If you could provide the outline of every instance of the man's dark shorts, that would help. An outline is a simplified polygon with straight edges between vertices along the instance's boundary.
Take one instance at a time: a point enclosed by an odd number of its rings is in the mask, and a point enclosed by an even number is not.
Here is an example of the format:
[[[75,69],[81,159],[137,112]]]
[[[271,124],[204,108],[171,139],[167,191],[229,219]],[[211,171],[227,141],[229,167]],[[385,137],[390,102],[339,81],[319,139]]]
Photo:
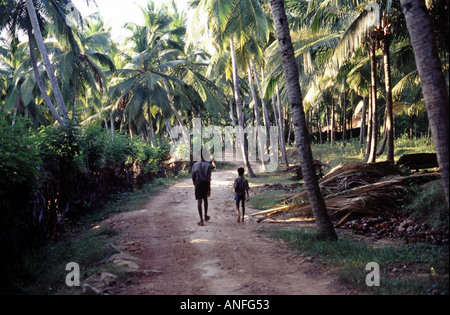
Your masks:
[[[203,199],[207,198],[209,196],[207,196],[210,189],[210,182],[198,181],[195,186],[195,196],[196,200]]]

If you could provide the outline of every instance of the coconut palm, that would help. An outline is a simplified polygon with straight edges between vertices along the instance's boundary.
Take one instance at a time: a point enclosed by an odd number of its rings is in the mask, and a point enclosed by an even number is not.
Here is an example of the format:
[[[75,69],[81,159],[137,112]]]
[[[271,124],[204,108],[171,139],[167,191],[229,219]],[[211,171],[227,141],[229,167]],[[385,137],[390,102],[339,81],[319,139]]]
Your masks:
[[[8,14],[6,19],[2,13],[2,19],[0,22],[0,29],[8,28],[10,33],[14,35],[18,30],[23,30],[28,34],[31,59],[36,82],[43,97],[55,119],[62,124],[66,124],[69,118],[64,97],[63,88],[59,84],[54,67],[49,58],[48,48],[44,42],[44,38],[50,28],[54,29],[54,34],[60,37],[64,36],[74,43],[73,38],[73,30],[68,24],[66,5],[72,2],[66,0],[58,2],[42,0],[36,2],[25,0],[21,1],[11,0],[1,2],[0,11]],[[46,92],[42,74],[38,70],[38,55],[41,56],[46,75],[50,83],[54,98],[53,101]],[[76,47],[71,46],[72,50],[76,51]],[[55,101],[56,107],[52,102]]]
[[[8,1],[2,1],[0,5],[0,30],[7,30],[11,38],[16,39],[18,31],[26,31],[30,40],[34,38],[32,31],[32,27],[30,19],[28,15],[26,4],[24,1],[6,0]],[[33,67],[36,78],[47,105],[54,116],[61,124],[63,120],[50,99],[48,95],[43,87],[42,78],[37,75],[37,67],[35,63]],[[39,25],[44,25],[45,19],[41,13],[42,6],[39,2],[40,6],[40,10],[33,10],[35,19],[32,20]],[[34,51],[30,51],[32,57],[36,57]],[[30,44],[30,49],[33,47]],[[36,58],[32,59],[36,61]],[[30,4],[34,6],[33,3]]]
[[[205,55],[200,52],[186,50],[182,37],[185,33],[185,28],[181,24],[182,17],[174,13],[174,19],[167,8],[155,9],[154,4],[150,3],[142,10],[145,17],[146,25],[137,25],[131,22],[127,26],[133,33],[128,39],[132,46],[132,50],[127,54],[122,54],[127,61],[124,67],[117,70],[110,92],[111,99],[115,101],[115,110],[122,109],[130,131],[136,133],[148,131],[151,139],[154,132],[153,119],[157,113],[161,113],[167,129],[171,130],[170,119],[173,115],[180,126],[184,126],[190,112],[194,118],[207,109],[212,113],[220,114],[223,103],[213,83],[206,79],[202,73],[205,67]]]
[[[53,67],[50,61],[46,46],[45,46],[41,30],[36,12],[36,9],[32,0],[26,0],[26,7],[33,31],[33,35],[36,41],[36,44],[43,60],[44,65],[52,87],[52,90],[62,117],[62,121],[65,125],[69,119],[63,96],[60,88],[57,81]],[[59,120],[57,116],[54,117]],[[52,113],[54,111],[51,109]]]
[[[236,52],[239,47],[243,47],[250,41],[268,40],[269,32],[267,17],[263,10],[259,1],[253,0],[229,0],[225,1],[207,0],[191,1],[191,7],[195,8],[193,22],[188,29],[188,34],[192,29],[192,34],[197,38],[201,37],[200,30],[207,34],[214,42],[218,52],[229,50],[232,64],[233,85],[234,89],[234,96],[238,121],[239,126],[244,130],[244,116],[242,98],[240,94],[238,68],[238,61],[236,56]],[[251,177],[256,177],[248,159],[248,153],[243,139],[241,139],[241,149],[247,171]],[[206,12],[208,19],[208,26],[198,27],[194,21],[200,20],[201,14]],[[247,63],[245,63],[245,70],[247,67]],[[196,27],[199,31],[195,31]]]
[[[313,160],[308,131],[306,124],[305,115],[303,108],[301,90],[298,81],[298,72],[287,19],[283,0],[271,0],[270,2],[283,65],[287,87],[288,94],[291,107],[294,125],[294,131],[297,149],[299,153],[303,175],[310,202],[317,224],[319,237],[333,239],[338,239],[329,215],[319,186],[318,179],[313,164]]]
[[[139,133],[146,123],[144,115],[144,106],[148,106],[149,122],[151,119],[151,106],[156,105],[162,110],[165,117],[171,114],[177,114],[172,102],[169,98],[169,86],[172,86],[166,81],[176,81],[180,79],[166,74],[166,71],[171,67],[181,63],[177,58],[181,53],[179,50],[167,49],[164,44],[164,40],[161,40],[158,33],[150,31],[148,26],[130,25],[128,26],[134,30],[133,35],[136,50],[140,47],[147,47],[133,57],[127,56],[128,62],[124,69],[117,69],[113,85],[110,89],[110,95],[113,100],[117,100],[116,105],[116,109],[121,103],[125,102],[123,109],[131,132]],[[183,124],[181,118],[177,117],[179,123]],[[141,43],[146,39],[147,43]]]
[[[445,195],[448,207],[449,203],[449,107],[448,89],[446,83],[438,53],[430,19],[423,0],[401,0],[401,2],[412,44],[418,72],[420,77],[421,84],[434,141],[441,173]]]

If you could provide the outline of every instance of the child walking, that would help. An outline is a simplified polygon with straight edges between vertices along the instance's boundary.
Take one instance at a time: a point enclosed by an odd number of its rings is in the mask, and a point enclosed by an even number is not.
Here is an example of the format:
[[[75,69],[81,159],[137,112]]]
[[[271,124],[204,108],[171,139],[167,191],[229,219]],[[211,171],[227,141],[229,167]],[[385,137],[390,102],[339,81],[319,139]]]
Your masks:
[[[236,211],[238,215],[237,223],[238,222],[244,222],[245,210],[245,201],[249,202],[249,185],[247,179],[244,178],[244,172],[245,172],[244,168],[240,167],[237,171],[239,176],[236,178],[233,186],[235,191]],[[242,217],[239,210],[239,206],[240,202],[242,206]],[[247,195],[247,198],[245,198],[245,195]]]

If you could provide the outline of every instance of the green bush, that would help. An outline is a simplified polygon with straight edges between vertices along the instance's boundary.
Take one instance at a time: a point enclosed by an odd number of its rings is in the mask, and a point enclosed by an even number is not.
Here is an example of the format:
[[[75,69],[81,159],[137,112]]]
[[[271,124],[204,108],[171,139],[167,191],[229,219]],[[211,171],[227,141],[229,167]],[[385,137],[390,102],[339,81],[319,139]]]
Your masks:
[[[97,171],[106,164],[106,151],[108,146],[109,138],[108,134],[99,126],[90,126],[82,130],[81,143],[80,141],[84,163],[85,167],[93,171]]]
[[[163,159],[169,154],[169,146],[165,142],[157,146],[153,147],[148,143],[143,141],[138,137],[134,137],[131,142],[131,156],[132,160],[146,167],[148,171],[158,169],[158,163]]]
[[[40,170],[41,158],[35,145],[31,130],[28,127],[29,121],[20,117],[15,117],[15,122],[14,126],[3,114],[0,117],[0,190],[9,190],[15,187],[24,185],[31,188],[35,183]]]
[[[81,171],[83,167],[83,159],[80,144],[80,130],[73,122],[65,126],[61,126],[56,128],[52,127],[41,127],[37,136],[37,143],[43,162],[43,167],[47,176],[54,176],[57,178],[68,178],[72,177],[77,173]]]
[[[105,149],[105,165],[117,164],[128,163],[132,153],[132,149],[130,145],[130,139],[125,135],[122,132],[116,131],[111,139],[107,143]]]
[[[406,197],[405,203],[403,206],[404,209],[417,219],[427,221],[433,228],[443,228],[448,226],[449,222],[449,214],[446,201],[443,187],[441,179],[422,185],[412,187],[411,192]]]

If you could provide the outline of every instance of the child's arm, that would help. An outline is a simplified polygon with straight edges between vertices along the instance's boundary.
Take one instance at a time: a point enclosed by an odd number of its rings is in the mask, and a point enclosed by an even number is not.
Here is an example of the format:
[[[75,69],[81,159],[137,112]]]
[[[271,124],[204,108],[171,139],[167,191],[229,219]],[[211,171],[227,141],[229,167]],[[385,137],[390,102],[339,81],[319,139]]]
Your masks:
[[[248,203],[249,199],[249,191],[247,188],[246,192],[247,194],[247,198],[246,200]]]

